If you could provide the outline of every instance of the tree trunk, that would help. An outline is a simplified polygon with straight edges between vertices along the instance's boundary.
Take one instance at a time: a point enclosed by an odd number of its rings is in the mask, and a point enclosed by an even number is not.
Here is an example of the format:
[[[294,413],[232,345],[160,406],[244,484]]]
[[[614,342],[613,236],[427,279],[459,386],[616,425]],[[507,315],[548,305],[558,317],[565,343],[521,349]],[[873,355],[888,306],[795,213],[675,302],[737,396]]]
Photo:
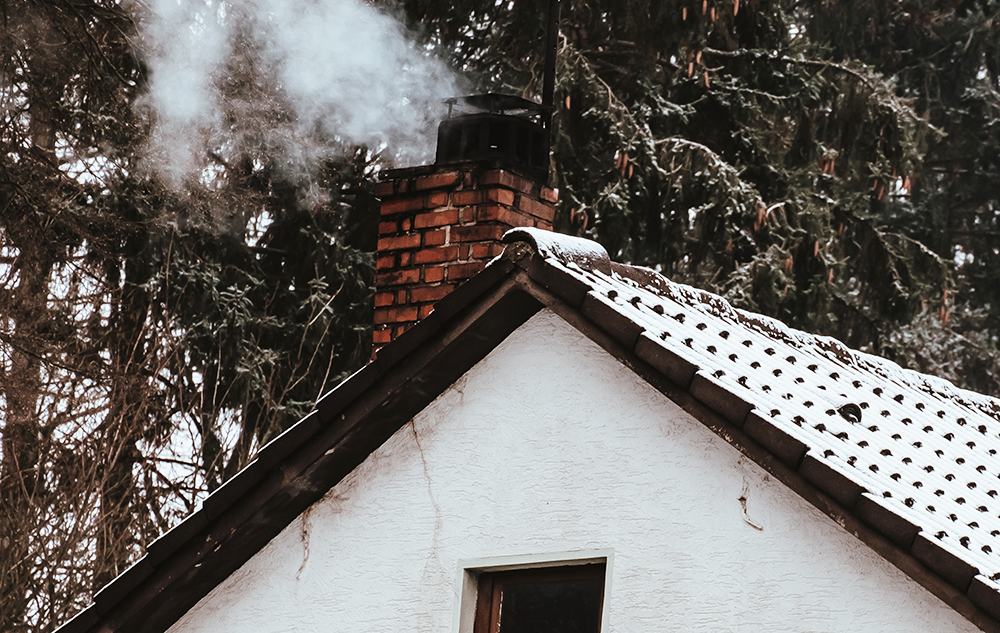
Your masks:
[[[51,264],[40,251],[37,242],[29,238],[20,241],[21,249],[18,258],[20,279],[8,318],[14,321],[10,364],[1,387],[7,404],[2,437],[3,460],[0,464],[0,588],[0,631],[15,631],[19,627],[29,600],[30,577],[34,566],[29,554],[30,541],[35,530],[37,509],[34,500],[39,480],[38,462],[40,435],[38,402],[42,385],[41,364],[37,355],[39,326],[43,322],[48,276]]]
[[[39,456],[42,452],[39,401],[43,386],[41,358],[47,318],[48,284],[53,264],[41,219],[51,211],[37,198],[31,200],[15,193],[5,227],[7,242],[17,250],[13,265],[19,281],[8,297],[4,316],[8,321],[10,359],[0,387],[6,406],[0,442],[2,457],[0,464],[0,631],[18,631],[24,628],[24,617],[33,593],[32,573],[35,567],[30,544],[36,533],[41,477]],[[52,124],[56,93],[46,86],[32,83],[28,91],[30,124],[28,130],[32,153],[26,159],[37,163],[38,181],[43,182],[39,189],[57,190],[59,174],[55,169],[55,133]],[[50,37],[40,37],[35,47],[44,68],[53,45]]]
[[[108,261],[106,268],[109,285],[119,289],[112,300],[112,315],[108,348],[111,356],[112,376],[111,402],[105,424],[105,474],[101,481],[101,517],[99,525],[94,583],[95,591],[126,569],[140,532],[135,511],[135,482],[132,471],[140,456],[137,444],[144,432],[147,419],[149,384],[143,373],[146,351],[145,328],[150,299],[143,287],[150,275],[149,267],[142,259],[142,248],[146,237],[134,235],[126,241],[124,257],[126,261],[125,276],[122,280],[118,259]]]

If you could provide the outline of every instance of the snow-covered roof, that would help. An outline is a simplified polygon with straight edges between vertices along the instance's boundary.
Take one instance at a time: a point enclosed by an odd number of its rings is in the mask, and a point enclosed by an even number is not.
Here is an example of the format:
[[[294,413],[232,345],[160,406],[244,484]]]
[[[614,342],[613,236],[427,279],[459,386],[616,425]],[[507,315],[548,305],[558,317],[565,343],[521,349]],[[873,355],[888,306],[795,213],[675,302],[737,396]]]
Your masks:
[[[580,241],[530,229],[517,229],[505,239],[534,241],[549,265],[587,285],[582,311],[645,361],[720,414],[843,505],[979,603],[995,602],[1000,581],[1000,400],[958,388],[948,381],[901,368],[891,361],[849,349],[837,340],[795,330],[774,319],[736,309],[719,296],[671,281],[650,270],[610,264],[602,270],[593,251],[580,258]]]

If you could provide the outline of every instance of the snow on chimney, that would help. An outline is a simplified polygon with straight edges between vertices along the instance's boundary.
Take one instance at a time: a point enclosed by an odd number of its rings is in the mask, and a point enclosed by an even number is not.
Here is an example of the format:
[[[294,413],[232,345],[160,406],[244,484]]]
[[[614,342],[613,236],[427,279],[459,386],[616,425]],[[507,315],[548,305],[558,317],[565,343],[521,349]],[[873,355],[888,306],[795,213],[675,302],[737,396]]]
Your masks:
[[[508,229],[527,226],[552,230],[556,192],[533,177],[524,176],[494,160],[425,166],[389,171],[375,189],[381,205],[376,265],[376,284],[373,349],[377,350],[433,311],[433,305],[464,280],[481,271],[490,260],[503,251],[502,236]]]

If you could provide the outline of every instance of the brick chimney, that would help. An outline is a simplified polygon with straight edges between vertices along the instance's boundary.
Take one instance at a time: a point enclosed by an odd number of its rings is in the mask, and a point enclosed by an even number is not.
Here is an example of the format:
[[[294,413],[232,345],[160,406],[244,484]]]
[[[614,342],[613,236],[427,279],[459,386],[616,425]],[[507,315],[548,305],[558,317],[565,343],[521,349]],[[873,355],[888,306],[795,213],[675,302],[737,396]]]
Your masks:
[[[375,189],[381,204],[376,266],[377,270],[373,343],[374,351],[386,344],[433,310],[434,303],[449,293],[458,284],[482,270],[488,262],[503,251],[501,237],[510,228],[528,226],[552,230],[556,191],[533,179],[493,163],[481,162],[418,167],[389,171]]]

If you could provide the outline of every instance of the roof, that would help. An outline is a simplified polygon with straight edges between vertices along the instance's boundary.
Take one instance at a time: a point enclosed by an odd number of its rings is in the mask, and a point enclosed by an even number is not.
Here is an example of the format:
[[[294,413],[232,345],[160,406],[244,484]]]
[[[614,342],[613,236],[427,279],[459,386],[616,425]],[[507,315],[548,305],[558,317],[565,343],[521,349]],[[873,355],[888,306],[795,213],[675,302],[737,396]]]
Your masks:
[[[321,399],[315,411],[263,448],[254,462],[207,498],[200,509],[148,547],[145,557],[96,594],[94,603],[59,631],[163,631],[368,456],[405,423],[542,307],[553,310],[734,446],[984,630],[1000,631],[1000,402],[845,347],[837,341],[793,330],[774,320],[735,309],[718,296],[669,281],[653,271],[617,264],[594,242],[532,229],[517,229],[506,234],[507,250],[481,273],[440,301],[431,315],[378,352],[376,359]]]

